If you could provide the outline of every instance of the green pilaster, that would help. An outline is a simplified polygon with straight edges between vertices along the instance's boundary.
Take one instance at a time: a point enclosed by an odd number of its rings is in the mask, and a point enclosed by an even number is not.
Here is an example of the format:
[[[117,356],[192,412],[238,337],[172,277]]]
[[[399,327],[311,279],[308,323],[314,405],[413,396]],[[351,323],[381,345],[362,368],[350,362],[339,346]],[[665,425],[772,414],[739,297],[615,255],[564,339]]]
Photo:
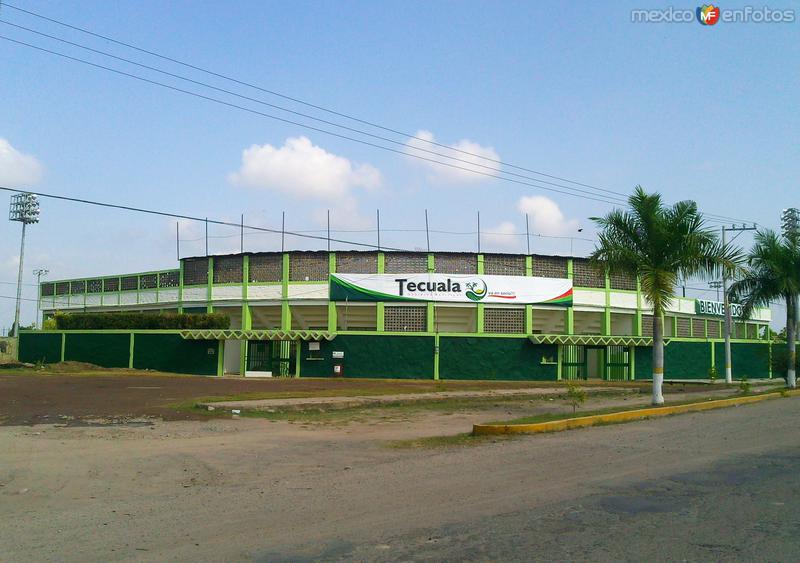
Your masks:
[[[296,355],[295,362],[296,360],[295,371],[295,377],[298,378],[300,377],[301,366],[302,340],[296,340]]]
[[[129,369],[133,369],[134,363],[135,339],[135,333],[131,331],[130,335],[129,348],[129,360],[128,365]]]
[[[224,348],[225,340],[218,340],[217,363],[217,376],[224,376]]]
[[[709,342],[711,359],[711,367],[715,367],[716,366],[715,355],[715,343],[713,342]],[[723,376],[724,378],[724,373]]]
[[[635,380],[635,372],[636,368],[635,359],[635,352],[636,348],[632,345],[629,349],[629,378],[631,381]]]
[[[440,377],[439,372],[439,363],[440,357],[439,353],[440,345],[440,338],[438,332],[434,335],[434,366],[433,379],[438,381]]]
[[[184,262],[181,260],[179,263],[179,275],[178,298],[178,312],[183,314],[183,299],[184,277]]]
[[[436,332],[435,327],[435,311],[433,302],[429,302],[426,304],[427,322],[427,332]],[[428,273],[433,273],[435,270],[435,261],[433,253],[428,253],[427,258],[427,269]]]
[[[673,330],[673,337],[678,337],[678,318],[675,314],[672,318]]]
[[[562,375],[563,353],[563,345],[559,344],[557,348],[557,380],[562,380]]]
[[[377,332],[384,332],[385,328],[385,318],[384,314],[385,304],[384,302],[379,302],[376,304],[377,324],[376,328]],[[377,270],[378,274],[385,274],[385,254],[382,252],[378,252],[377,261]]]
[[[214,258],[209,256],[208,260],[207,299],[207,313],[213,313],[213,305],[212,301],[213,295],[213,270]]]
[[[707,338],[708,338],[708,319],[704,319],[704,337]]]
[[[574,306],[569,306],[566,311],[566,322],[565,320],[566,328],[566,333],[570,335],[574,334]],[[573,280],[574,276],[573,263],[573,259],[569,258],[567,262],[567,273],[568,279]]]
[[[484,332],[484,311],[485,305],[482,303],[477,303],[477,314],[476,331],[479,335]],[[484,254],[477,254],[477,274],[482,276],[485,272],[484,267]]]
[[[64,363],[65,357],[65,339],[66,335],[63,331],[61,334],[61,340],[60,361]]]
[[[337,328],[337,311],[335,302],[328,300],[328,330],[331,332],[336,332]],[[336,255],[332,251],[329,255],[329,274],[334,274],[336,271]]]
[[[243,257],[242,300],[242,330],[252,330],[252,314],[248,303],[249,277],[249,254]],[[244,376],[246,371],[248,343],[245,339],[239,342],[239,375]]]
[[[608,270],[605,270],[605,305],[604,309],[603,332],[604,335],[612,335],[611,316],[611,311],[610,307],[611,303],[610,278]]]
[[[642,305],[643,303],[641,291],[641,281],[637,275],[636,289],[637,295],[637,306],[635,318],[636,327],[635,328],[635,336],[642,336]]]
[[[525,305],[525,334],[532,334],[533,330],[533,309],[532,305]],[[525,256],[525,275],[529,277],[533,275],[533,265],[532,256]]]
[[[289,253],[284,253],[282,257],[282,283],[281,318],[281,330],[291,330],[291,313],[289,305],[288,296],[289,272]]]

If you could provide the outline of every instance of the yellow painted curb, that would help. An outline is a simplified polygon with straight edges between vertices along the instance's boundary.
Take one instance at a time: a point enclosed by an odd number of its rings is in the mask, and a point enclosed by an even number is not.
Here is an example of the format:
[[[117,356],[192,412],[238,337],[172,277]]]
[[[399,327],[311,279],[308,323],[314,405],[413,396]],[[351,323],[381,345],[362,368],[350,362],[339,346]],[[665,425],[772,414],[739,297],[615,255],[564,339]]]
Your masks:
[[[519,434],[554,432],[577,428],[587,427],[604,423],[616,423],[650,418],[667,416],[675,414],[708,410],[764,401],[781,397],[781,393],[768,393],[770,394],[757,395],[715,400],[696,403],[662,407],[657,407],[572,418],[529,424],[479,424],[473,425],[473,435]],[[792,396],[800,394],[800,389],[785,392]]]

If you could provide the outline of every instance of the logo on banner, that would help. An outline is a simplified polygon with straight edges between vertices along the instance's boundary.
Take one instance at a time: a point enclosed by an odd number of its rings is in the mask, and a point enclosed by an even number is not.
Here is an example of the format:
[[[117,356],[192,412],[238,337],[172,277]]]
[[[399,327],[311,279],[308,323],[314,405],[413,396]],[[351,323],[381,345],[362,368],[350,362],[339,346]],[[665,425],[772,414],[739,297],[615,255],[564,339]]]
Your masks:
[[[475,281],[471,281],[466,283],[466,297],[473,301],[481,301],[487,294],[488,289],[486,283],[482,280]]]

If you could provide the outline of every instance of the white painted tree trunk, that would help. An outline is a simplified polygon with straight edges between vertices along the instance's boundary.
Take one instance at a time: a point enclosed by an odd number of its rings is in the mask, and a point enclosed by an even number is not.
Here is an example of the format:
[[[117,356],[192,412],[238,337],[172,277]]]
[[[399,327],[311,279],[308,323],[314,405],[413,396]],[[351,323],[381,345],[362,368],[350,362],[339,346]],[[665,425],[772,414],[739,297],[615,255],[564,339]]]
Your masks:
[[[788,352],[787,375],[787,386],[792,389],[796,388],[796,375],[795,371],[796,361],[796,345],[797,333],[796,335],[797,324],[796,311],[797,307],[795,299],[787,300],[787,340]]]
[[[654,312],[653,317],[653,346],[652,369],[652,405],[662,405],[664,401],[662,390],[664,375],[664,352],[663,329],[663,322],[660,314]]]

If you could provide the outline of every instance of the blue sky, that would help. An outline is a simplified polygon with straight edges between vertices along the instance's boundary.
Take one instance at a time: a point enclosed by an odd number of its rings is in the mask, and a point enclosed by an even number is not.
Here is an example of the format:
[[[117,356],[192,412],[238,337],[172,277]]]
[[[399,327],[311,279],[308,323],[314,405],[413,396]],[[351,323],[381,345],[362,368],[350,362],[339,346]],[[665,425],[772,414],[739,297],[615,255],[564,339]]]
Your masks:
[[[800,24],[631,24],[631,9],[665,8],[667,3],[532,2],[45,2],[16,0],[12,4],[326,107],[410,133],[432,134],[438,142],[499,157],[503,161],[620,192],[629,192],[636,184],[659,191],[669,200],[695,199],[703,210],[776,227],[781,208],[800,205],[800,114],[795,106],[800,89]],[[422,229],[426,208],[433,228],[446,231],[475,231],[476,212],[480,210],[482,231],[525,232],[522,208],[535,215],[531,231],[558,237],[573,237],[574,254],[585,254],[592,248],[593,229],[588,217],[606,212],[610,205],[464,173],[434,168],[413,159],[288,125],[57,58],[0,40],[0,136],[8,159],[0,159],[0,180],[13,180],[41,191],[277,227],[285,210],[288,229],[320,230],[326,209],[332,209],[334,228],[370,230],[379,207],[383,229]],[[32,284],[32,268],[48,267],[52,278],[174,267],[175,259],[174,221],[44,200],[41,223],[31,228],[24,276]],[[57,26],[4,7],[0,18],[230,89],[232,85]],[[0,222],[0,295],[14,295],[19,224]],[[180,83],[0,24],[0,34],[180,85]],[[518,252],[524,249],[524,237],[484,235],[483,249]],[[475,235],[432,235],[433,248],[475,249]],[[404,248],[424,247],[424,233],[384,232],[382,242]],[[236,232],[212,227],[211,252],[233,251],[238,246]],[[534,250],[566,254],[570,251],[569,239],[533,238]],[[247,236],[247,250],[277,250],[276,236]],[[237,86],[237,91],[303,112],[308,108]],[[9,326],[14,302],[0,298],[0,326]],[[185,239],[202,238],[202,226],[182,224]],[[204,252],[202,241],[183,241],[183,254]],[[340,233],[350,239],[374,242],[374,233]],[[224,98],[263,111],[281,114],[247,101]],[[800,15],[798,3],[770,4],[770,8],[792,8]],[[288,238],[290,247],[310,248],[312,245]],[[34,317],[28,302],[23,320]]]

